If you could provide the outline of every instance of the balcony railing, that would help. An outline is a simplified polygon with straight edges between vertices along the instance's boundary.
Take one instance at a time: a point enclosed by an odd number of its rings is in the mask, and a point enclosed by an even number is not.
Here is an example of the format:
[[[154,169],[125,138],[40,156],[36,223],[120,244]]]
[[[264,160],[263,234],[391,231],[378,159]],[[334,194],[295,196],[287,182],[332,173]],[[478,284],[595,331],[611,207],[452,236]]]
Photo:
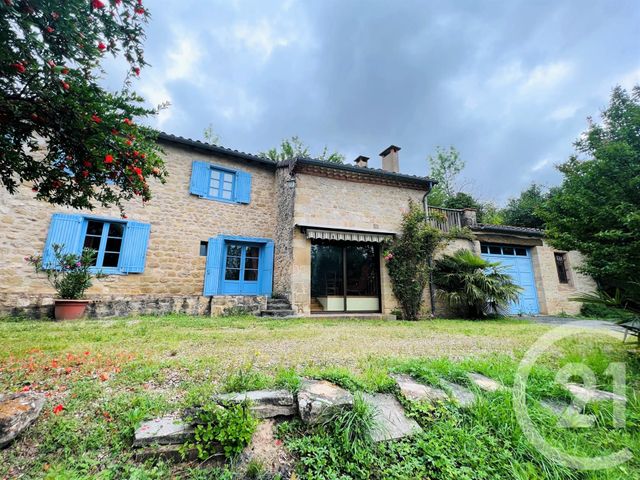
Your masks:
[[[450,232],[451,230],[460,229],[466,226],[470,226],[476,222],[471,216],[465,216],[465,210],[436,207],[428,207],[427,213],[431,225],[445,232]]]

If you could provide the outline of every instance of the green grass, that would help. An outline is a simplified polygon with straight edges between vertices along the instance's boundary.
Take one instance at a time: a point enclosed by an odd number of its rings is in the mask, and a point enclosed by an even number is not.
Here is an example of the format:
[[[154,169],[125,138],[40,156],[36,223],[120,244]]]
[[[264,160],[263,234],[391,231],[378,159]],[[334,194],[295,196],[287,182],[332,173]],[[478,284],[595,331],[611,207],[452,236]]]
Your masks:
[[[0,321],[0,392],[14,392],[26,387],[49,393],[45,410],[36,424],[12,446],[0,452],[0,477],[47,478],[235,478],[231,470],[195,464],[136,463],[130,446],[136,426],[145,419],[209,401],[213,393],[272,387],[298,391],[301,376],[330,380],[354,392],[397,392],[389,373],[408,373],[425,383],[437,385],[441,378],[468,385],[467,372],[481,372],[511,387],[520,357],[549,327],[512,319],[482,321],[439,320],[415,322],[321,319],[270,320],[247,317],[207,318],[180,316],[146,317],[66,323]],[[510,393],[485,394],[474,408],[466,410],[450,405],[435,407],[404,402],[410,415],[424,427],[424,433],[403,441],[373,445],[366,439],[371,417],[364,406],[338,414],[320,428],[306,429],[296,422],[285,423],[279,431],[289,449],[296,454],[299,478],[412,478],[599,479],[640,478],[640,403],[634,393],[640,390],[640,359],[618,340],[584,335],[558,343],[531,371],[526,401],[535,424],[553,444],[577,455],[601,455],[626,445],[635,457],[620,468],[593,472],[577,472],[550,462],[531,446],[516,422]],[[611,405],[590,405],[588,411],[596,416],[594,429],[562,429],[538,402],[544,398],[569,399],[567,393],[553,381],[559,368],[569,363],[585,363],[595,372],[600,389],[612,390],[612,380],[604,373],[612,361],[625,363],[629,398],[625,428],[613,429]],[[60,403],[65,409],[55,416],[51,409]]]

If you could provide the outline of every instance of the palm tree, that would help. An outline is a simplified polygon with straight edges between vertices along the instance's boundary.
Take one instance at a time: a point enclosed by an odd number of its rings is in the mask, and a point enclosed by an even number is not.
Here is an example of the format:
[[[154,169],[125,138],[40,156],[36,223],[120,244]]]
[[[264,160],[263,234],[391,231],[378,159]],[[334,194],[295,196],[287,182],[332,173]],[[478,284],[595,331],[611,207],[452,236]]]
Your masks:
[[[514,283],[511,276],[504,272],[504,267],[498,262],[491,262],[486,260],[466,249],[461,249],[450,255],[446,255],[435,261],[434,270],[434,283],[438,291],[438,295],[452,310],[466,318],[483,318],[490,314],[502,312],[510,302],[514,302],[518,300],[521,287]]]

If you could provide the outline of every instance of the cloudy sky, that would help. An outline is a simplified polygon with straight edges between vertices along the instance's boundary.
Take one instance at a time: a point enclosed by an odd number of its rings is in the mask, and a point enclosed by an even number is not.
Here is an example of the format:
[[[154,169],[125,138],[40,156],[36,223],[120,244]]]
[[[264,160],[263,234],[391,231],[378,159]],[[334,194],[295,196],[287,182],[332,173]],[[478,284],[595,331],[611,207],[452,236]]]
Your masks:
[[[349,162],[359,154],[370,156],[373,166],[379,166],[379,152],[390,144],[399,145],[402,172],[425,175],[428,171],[426,157],[438,146],[454,145],[466,161],[465,188],[483,199],[501,203],[534,181],[551,186],[560,180],[554,166],[572,153],[572,143],[586,125],[586,116],[596,116],[607,100],[612,87],[618,83],[628,87],[640,81],[640,3],[636,0],[596,1],[546,1],[524,0],[483,1],[419,0],[412,1],[288,0],[282,1],[144,0],[152,15],[145,52],[151,67],[144,69],[134,88],[154,104],[166,101],[172,103],[152,124],[169,133],[200,139],[206,126],[212,123],[221,145],[253,153],[278,145],[282,138],[297,134],[318,153],[325,145],[344,154]]]

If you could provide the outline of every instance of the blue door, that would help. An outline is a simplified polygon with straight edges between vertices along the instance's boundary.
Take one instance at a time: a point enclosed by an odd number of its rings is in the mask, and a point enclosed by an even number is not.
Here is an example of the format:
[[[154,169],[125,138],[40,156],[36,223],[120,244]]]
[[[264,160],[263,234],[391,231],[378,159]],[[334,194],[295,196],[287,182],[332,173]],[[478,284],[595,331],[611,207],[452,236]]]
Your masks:
[[[530,315],[539,313],[539,307],[530,249],[526,247],[499,245],[481,244],[481,256],[487,260],[493,262],[500,262],[505,268],[505,272],[511,275],[515,283],[523,289],[520,294],[518,302],[511,303],[508,308],[508,313],[514,315],[521,314]]]
[[[224,269],[222,283],[222,292],[225,294],[257,295],[260,291],[259,285],[259,277],[261,258],[260,252],[261,250],[260,245],[237,242],[225,242],[225,250]]]

